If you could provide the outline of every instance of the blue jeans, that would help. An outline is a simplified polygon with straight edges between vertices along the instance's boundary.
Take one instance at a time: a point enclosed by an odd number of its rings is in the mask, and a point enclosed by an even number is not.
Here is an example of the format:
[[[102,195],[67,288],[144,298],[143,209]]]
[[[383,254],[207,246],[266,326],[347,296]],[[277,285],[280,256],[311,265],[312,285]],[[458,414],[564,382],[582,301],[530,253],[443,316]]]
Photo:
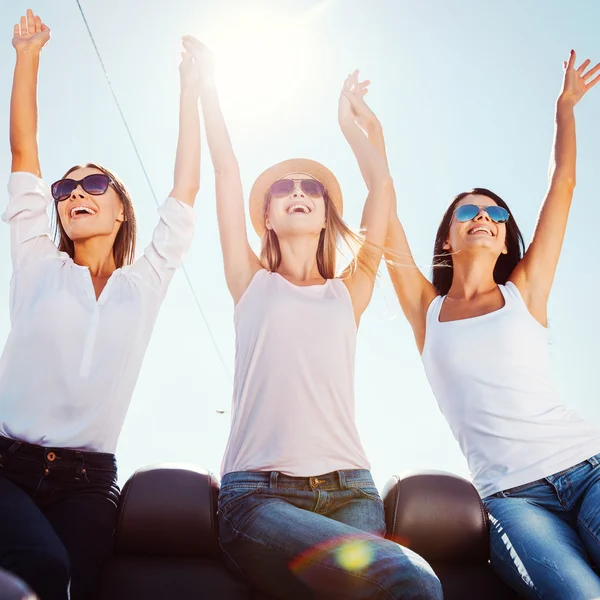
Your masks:
[[[600,598],[600,578],[595,570],[600,564],[600,454],[570,468],[545,478],[489,496],[483,500],[491,519],[491,563],[500,576],[524,597],[534,599],[580,600]]]
[[[116,484],[116,464],[113,454],[84,452],[55,448],[46,448],[0,437],[0,567],[12,572],[25,581],[42,600],[88,600],[97,587],[99,575],[106,555],[110,548],[117,519],[118,488]]]
[[[230,568],[254,587],[277,598],[324,599],[348,598],[365,599],[442,599],[441,584],[426,561],[412,551],[384,538],[386,529],[383,504],[368,470],[346,470],[313,477],[290,477],[277,472],[233,472],[223,477],[219,498],[220,543]]]

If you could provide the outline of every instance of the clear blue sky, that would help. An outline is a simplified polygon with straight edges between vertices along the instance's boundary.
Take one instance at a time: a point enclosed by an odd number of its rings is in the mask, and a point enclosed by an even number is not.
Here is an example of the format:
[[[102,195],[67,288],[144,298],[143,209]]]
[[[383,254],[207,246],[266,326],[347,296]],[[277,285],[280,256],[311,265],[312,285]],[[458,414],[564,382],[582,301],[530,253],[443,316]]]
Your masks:
[[[118,0],[81,1],[154,187],[161,200],[171,188],[177,130],[179,39],[190,32],[213,46],[221,67],[222,98],[247,192],[258,173],[273,162],[297,155],[324,161],[338,176],[345,194],[346,220],[356,228],[366,192],[356,165],[336,125],[337,93],[347,73],[356,68],[373,83],[367,99],[384,124],[401,217],[418,261],[428,271],[435,230],[447,203],[457,193],[477,185],[491,188],[507,201],[528,239],[545,189],[553,126],[553,105],[560,87],[562,62],[573,47],[580,57],[600,61],[600,4],[592,0],[560,1],[482,0],[395,0],[255,1]],[[155,205],[123,127],[74,0],[60,2],[12,0],[0,6],[0,115],[0,163],[6,180],[9,173],[8,114],[13,65],[12,26],[30,5],[52,29],[52,40],[43,53],[40,80],[40,151],[44,177],[52,182],[73,164],[90,160],[104,163],[120,174],[132,192],[140,226],[139,252],[148,241],[157,219]],[[162,308],[116,453],[122,482],[138,467],[159,461],[196,462],[218,473],[229,427],[229,414],[219,415],[217,409],[229,408],[232,384],[216,353],[183,274],[177,274]],[[360,327],[356,374],[357,419],[377,483],[381,486],[393,472],[409,469],[442,469],[468,476],[467,466],[430,390],[410,330],[400,312],[392,289],[385,274]],[[578,182],[567,236],[550,304],[551,349],[556,380],[565,401],[600,426],[596,368],[600,327],[596,313],[599,294],[596,253],[600,212],[600,85],[577,108],[579,153]],[[225,285],[217,233],[212,166],[204,146],[201,190],[197,202],[197,234],[185,266],[231,374],[233,367],[232,304]],[[8,334],[9,231],[0,226],[0,340]]]

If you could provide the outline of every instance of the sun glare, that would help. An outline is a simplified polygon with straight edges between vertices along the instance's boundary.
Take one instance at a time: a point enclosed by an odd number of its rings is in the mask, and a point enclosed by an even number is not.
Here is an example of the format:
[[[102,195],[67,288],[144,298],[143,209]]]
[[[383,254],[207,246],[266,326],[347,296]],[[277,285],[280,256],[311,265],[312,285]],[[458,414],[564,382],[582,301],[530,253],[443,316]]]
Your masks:
[[[215,55],[217,81],[222,102],[230,117],[236,120],[244,120],[278,111],[293,110],[293,100],[296,95],[310,93],[310,73],[321,50],[315,24],[316,18],[332,0],[326,0],[302,12],[279,12],[272,8],[268,10],[254,7],[228,15],[225,19],[211,27],[205,40]]]

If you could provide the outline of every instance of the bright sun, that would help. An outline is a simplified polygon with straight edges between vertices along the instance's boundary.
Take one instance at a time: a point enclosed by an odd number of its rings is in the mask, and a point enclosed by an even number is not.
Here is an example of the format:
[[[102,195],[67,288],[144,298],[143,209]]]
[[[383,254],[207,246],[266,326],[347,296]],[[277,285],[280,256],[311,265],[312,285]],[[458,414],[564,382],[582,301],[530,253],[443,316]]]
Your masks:
[[[314,24],[315,20],[332,0],[326,0],[305,11],[292,14],[257,8],[243,10],[228,14],[226,18],[206,32],[203,40],[211,49],[215,57],[217,82],[224,110],[233,111],[232,118],[242,121],[276,111],[280,113],[288,106],[292,109],[294,104],[289,102],[296,94],[306,92],[310,83],[310,73],[314,69],[319,43]]]

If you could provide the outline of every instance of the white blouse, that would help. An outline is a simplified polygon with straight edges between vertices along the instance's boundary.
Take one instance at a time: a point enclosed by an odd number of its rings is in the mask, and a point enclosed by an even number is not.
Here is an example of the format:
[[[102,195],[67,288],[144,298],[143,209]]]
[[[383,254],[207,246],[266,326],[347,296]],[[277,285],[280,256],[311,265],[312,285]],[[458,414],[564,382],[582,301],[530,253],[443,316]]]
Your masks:
[[[115,270],[97,301],[88,267],[78,266],[66,253],[59,251],[52,240],[47,209],[52,200],[49,185],[32,174],[20,172],[11,174],[8,186],[9,204],[2,218],[11,227],[11,251],[13,266],[10,300],[11,330],[0,360],[0,435],[42,446],[114,453],[159,309],[173,275],[192,241],[195,217],[192,207],[169,197],[159,210],[160,221],[144,254],[132,265]]]

